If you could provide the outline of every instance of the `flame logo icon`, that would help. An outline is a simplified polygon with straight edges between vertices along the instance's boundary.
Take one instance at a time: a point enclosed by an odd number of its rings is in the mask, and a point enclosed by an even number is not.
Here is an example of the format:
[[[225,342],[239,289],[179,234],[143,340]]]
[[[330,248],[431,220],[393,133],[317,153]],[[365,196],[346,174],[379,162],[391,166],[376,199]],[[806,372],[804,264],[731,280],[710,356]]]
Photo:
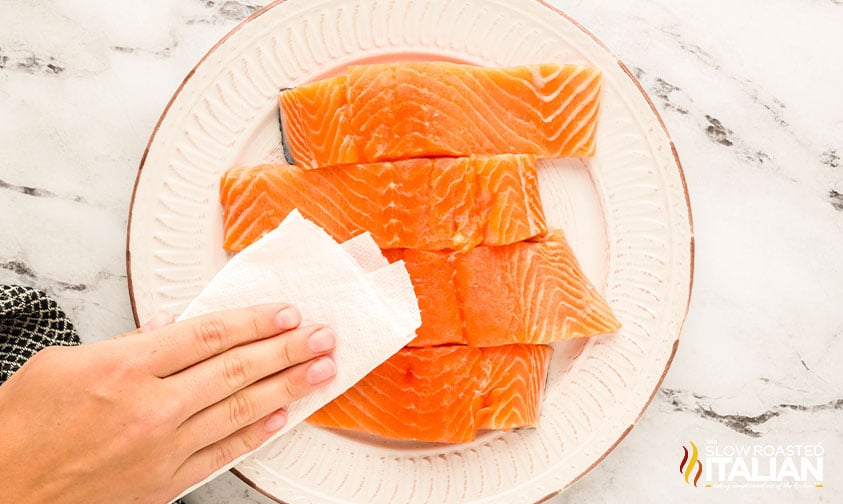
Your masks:
[[[696,445],[691,441],[689,441],[692,448],[689,461],[689,450],[683,445],[684,455],[679,467],[680,469],[680,474],[683,474],[685,482],[690,484],[689,479],[696,466],[696,474],[693,480],[693,485],[696,487],[702,474],[702,467],[701,462],[698,458],[699,453]]]

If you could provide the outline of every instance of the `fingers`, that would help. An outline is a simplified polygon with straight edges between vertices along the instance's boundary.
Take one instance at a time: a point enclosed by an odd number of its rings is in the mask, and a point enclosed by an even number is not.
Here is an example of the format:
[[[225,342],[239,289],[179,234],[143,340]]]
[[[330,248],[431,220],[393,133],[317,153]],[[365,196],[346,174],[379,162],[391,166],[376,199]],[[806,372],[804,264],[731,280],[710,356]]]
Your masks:
[[[160,377],[166,377],[210,358],[236,346],[267,338],[297,327],[302,319],[299,312],[289,305],[273,304],[213,313],[175,323],[161,328],[143,337],[148,340],[150,335],[154,337],[153,343],[136,341],[139,346],[151,344],[155,345],[150,361],[151,371]]]
[[[303,363],[261,380],[225,399],[201,411],[183,423],[179,428],[179,435],[182,439],[182,445],[190,451],[196,451],[226,438],[236,432],[264,417],[268,414],[305,396],[331,379],[335,374],[335,366],[330,357],[324,356]]]
[[[188,458],[177,471],[173,478],[173,482],[180,488],[187,488],[203,479],[218,469],[226,465],[239,457],[256,449],[286,424],[286,413],[282,409],[269,415],[252,424],[245,427],[217,442],[198,451]]]
[[[171,376],[165,379],[169,386],[175,387],[175,392],[189,398],[185,405],[184,415],[185,419],[197,412],[228,397],[255,382],[264,378],[333,350],[336,339],[334,333],[328,328],[316,325],[296,328],[276,336],[231,349]],[[258,411],[260,417],[270,411]],[[257,418],[250,415],[249,423]]]

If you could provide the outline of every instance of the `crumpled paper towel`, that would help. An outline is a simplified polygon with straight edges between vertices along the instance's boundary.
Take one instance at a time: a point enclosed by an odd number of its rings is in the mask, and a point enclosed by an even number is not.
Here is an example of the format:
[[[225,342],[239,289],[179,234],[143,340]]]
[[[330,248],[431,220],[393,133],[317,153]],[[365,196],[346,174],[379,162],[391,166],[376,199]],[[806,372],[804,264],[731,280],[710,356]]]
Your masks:
[[[321,228],[303,217],[296,209],[275,229],[233,257],[181,314],[180,320],[215,311],[273,302],[287,302],[297,307],[302,315],[302,324],[319,323],[328,325],[336,332],[337,344],[332,356],[336,363],[336,377],[313,393],[287,406],[287,424],[263,446],[286,433],[322,406],[342,393],[409,342],[421,323],[417,302],[409,276],[401,260],[390,265],[368,233],[360,235],[340,245]],[[252,453],[239,458],[181,494],[181,497],[236,465]]]

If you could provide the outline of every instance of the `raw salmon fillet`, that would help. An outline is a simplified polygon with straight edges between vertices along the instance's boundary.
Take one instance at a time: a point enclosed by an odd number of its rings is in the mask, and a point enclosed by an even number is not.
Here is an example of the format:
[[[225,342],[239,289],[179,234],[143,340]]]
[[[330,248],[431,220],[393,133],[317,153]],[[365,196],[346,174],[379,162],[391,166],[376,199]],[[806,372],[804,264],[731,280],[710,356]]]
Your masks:
[[[520,343],[544,344],[562,340],[615,332],[621,327],[607,303],[586,277],[561,231],[553,230],[541,241],[521,242],[503,246],[479,246],[467,252],[406,250],[386,252],[386,256],[392,260],[403,259],[412,280],[421,313],[422,323],[410,345],[418,347],[454,343],[483,347]]]
[[[465,442],[473,440],[480,429],[508,429],[535,426],[538,420],[552,348],[545,345],[511,345],[483,349],[460,345],[451,345],[428,348],[406,348],[399,351],[351,388],[308,418],[308,422],[315,425],[364,432],[388,438],[437,442]]]
[[[278,225],[289,212],[298,207],[303,216],[321,226],[339,242],[368,230],[381,248],[449,249],[467,250],[479,244],[507,244],[544,234],[546,228],[536,177],[536,157],[529,155],[503,155],[490,157],[415,159],[392,162],[350,165],[306,171],[291,165],[266,165],[236,168],[226,172],[221,179],[220,195],[224,220],[224,249],[231,251],[241,250]]]
[[[542,157],[593,156],[602,81],[602,71],[593,67],[574,65],[546,64],[501,68],[492,68],[441,62],[408,62],[401,63],[349,66],[346,76],[332,78],[281,91],[279,95],[279,107],[286,144],[297,165],[307,168],[423,157],[482,155],[513,153],[533,154]]]
[[[281,106],[285,148],[289,152],[295,152],[297,158],[319,160],[321,166],[331,166],[345,163],[357,157],[353,139],[349,132],[345,76],[339,76],[303,86],[294,91],[282,91],[279,100]],[[301,167],[309,167],[303,163]],[[332,120],[325,119],[332,116]]]

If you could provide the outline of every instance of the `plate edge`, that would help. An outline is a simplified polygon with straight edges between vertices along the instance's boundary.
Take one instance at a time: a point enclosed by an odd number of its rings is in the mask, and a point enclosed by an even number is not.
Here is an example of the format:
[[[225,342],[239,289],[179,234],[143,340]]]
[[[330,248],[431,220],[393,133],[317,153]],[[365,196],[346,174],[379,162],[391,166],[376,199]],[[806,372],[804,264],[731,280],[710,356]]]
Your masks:
[[[133,286],[133,280],[131,256],[131,233],[135,203],[140,178],[153,142],[162,124],[175,101],[198,68],[223,44],[236,32],[244,26],[285,0],[275,0],[245,18],[228,32],[210,48],[205,53],[188,72],[174,92],[158,119],[151,133],[140,160],[133,185],[132,192],[129,204],[125,245],[125,255],[127,278],[127,284],[132,313],[136,327],[140,327],[141,323],[138,313]]]

